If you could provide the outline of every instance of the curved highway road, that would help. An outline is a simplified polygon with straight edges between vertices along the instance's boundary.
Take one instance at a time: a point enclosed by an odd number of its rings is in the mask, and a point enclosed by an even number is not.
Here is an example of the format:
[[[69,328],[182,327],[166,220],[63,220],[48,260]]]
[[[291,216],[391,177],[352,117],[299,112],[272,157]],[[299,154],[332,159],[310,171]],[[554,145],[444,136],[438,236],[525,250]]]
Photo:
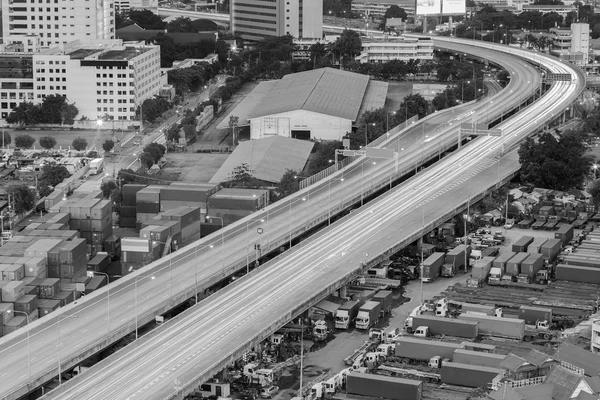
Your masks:
[[[379,245],[384,251],[388,241],[398,241],[404,232],[417,229],[421,222],[412,211],[422,206],[428,216],[441,208],[439,196],[443,195],[442,207],[466,196],[460,183],[492,164],[503,143],[508,148],[569,104],[581,84],[564,82],[556,84],[538,103],[501,126],[512,134],[503,138],[481,138],[397,188],[365,211],[354,213],[352,218],[335,225],[300,246],[264,272],[259,271],[205,300],[184,320],[171,322],[119,354],[115,363],[99,365],[52,394],[52,398],[165,398],[178,386],[220,363],[233,351],[275,321],[284,322],[281,315],[291,319],[291,311],[318,290],[357,268],[357,260],[368,260]],[[218,275],[229,273],[228,266],[253,255],[253,243],[259,242],[266,246],[302,225],[320,211],[338,206],[362,189],[418,162],[424,152],[440,148],[439,140],[455,141],[457,125],[466,119],[494,117],[502,113],[491,104],[514,102],[515,96],[527,96],[526,78],[533,85],[540,83],[532,68],[511,58],[480,49],[478,55],[484,54],[517,73],[508,88],[491,99],[473,106],[474,111],[439,113],[453,116],[445,127],[434,130],[415,127],[387,146],[400,150],[401,157],[391,161],[364,159],[333,175],[330,180],[309,187],[287,201],[280,202],[177,253],[159,261],[111,285],[110,327],[107,321],[107,290],[102,290],[31,325],[32,378],[56,369],[59,349],[63,363],[74,359],[78,354],[105,339],[109,331],[132,330],[136,311],[141,317],[151,317],[158,305]],[[22,331],[0,339],[0,378],[7,383],[0,394],[7,396],[22,387],[28,380],[26,334]],[[570,69],[557,62],[555,69],[571,73]],[[117,381],[122,375],[129,382],[123,387]],[[459,51],[468,52],[473,47],[459,46]],[[255,233],[258,226],[265,230],[263,236]],[[119,388],[120,393],[111,393],[112,388]],[[65,317],[77,313],[78,318]]]

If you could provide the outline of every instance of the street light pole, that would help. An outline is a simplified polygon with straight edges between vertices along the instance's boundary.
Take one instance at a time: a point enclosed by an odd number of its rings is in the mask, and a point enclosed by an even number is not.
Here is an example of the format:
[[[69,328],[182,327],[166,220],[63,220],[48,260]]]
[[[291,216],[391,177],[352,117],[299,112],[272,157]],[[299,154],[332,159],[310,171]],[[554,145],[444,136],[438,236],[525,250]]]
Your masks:
[[[29,380],[30,382],[32,377],[31,368],[31,357],[30,336],[30,323],[29,316],[26,312],[15,310],[8,310],[8,313],[12,312],[16,313],[20,313],[24,315],[25,315],[27,324],[27,337],[28,369],[28,374]]]
[[[110,279],[108,275],[108,274],[101,272],[97,272],[95,271],[91,273],[95,275],[97,274],[106,276],[107,280],[107,321],[108,329],[109,335],[111,330],[110,327]]]
[[[224,234],[223,230],[224,226],[224,221],[222,217],[213,216],[209,216],[208,219],[219,219],[221,222],[221,257],[223,272],[225,267],[224,264]]]
[[[135,340],[139,339],[138,338],[138,306],[137,289],[137,285],[138,279],[142,278],[146,278],[148,277],[153,280],[156,278],[153,276],[141,276],[141,275],[135,277],[134,286],[134,290],[135,320]]]
[[[58,369],[59,387],[60,387],[62,383],[61,370],[61,356],[60,352],[61,346],[61,335],[60,324],[61,318],[65,319],[70,318],[79,318],[79,316],[77,315],[60,315],[59,314],[57,323],[58,329],[58,348],[57,352],[58,358]]]

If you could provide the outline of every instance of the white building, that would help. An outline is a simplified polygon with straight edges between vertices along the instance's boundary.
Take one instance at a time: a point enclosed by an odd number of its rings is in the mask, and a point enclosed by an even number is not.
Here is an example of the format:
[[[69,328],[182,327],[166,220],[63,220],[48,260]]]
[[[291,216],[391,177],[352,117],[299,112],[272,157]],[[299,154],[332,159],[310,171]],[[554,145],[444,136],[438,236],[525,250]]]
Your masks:
[[[600,354],[600,319],[597,319],[592,321],[591,339],[591,352],[595,354]]]
[[[396,5],[405,10],[408,17],[414,17],[415,9],[415,3],[410,1],[404,1],[400,2],[396,1],[379,1],[359,0],[357,1],[352,1],[351,10],[358,13],[375,18],[382,18],[389,7],[393,5]]]
[[[113,0],[76,0],[45,0],[2,0],[2,31],[5,44],[26,42],[30,37],[39,37],[39,45],[46,48],[76,40],[105,39],[114,39],[115,32]]]
[[[240,116],[240,121],[250,120],[250,139],[259,139],[278,135],[297,139],[338,140],[351,131],[353,124],[364,111],[384,107],[388,86],[386,82],[373,81],[368,76],[329,68],[322,68],[288,75],[277,81],[262,82],[255,90],[259,94],[247,96],[257,105],[245,116]],[[239,106],[241,110],[248,105],[241,103]]]
[[[362,50],[360,56],[356,57],[356,60],[362,63],[372,62],[381,63],[393,60],[398,60],[407,61],[412,59],[419,60],[433,60],[433,40],[429,38],[410,37],[404,36],[387,36],[379,38],[372,38],[364,39],[362,43]]]
[[[95,41],[91,44],[83,45],[78,41],[65,45],[30,54],[16,53],[0,53],[0,112],[3,120],[13,108],[23,101],[39,103],[48,95],[63,95],[79,109],[78,119],[84,116],[92,121],[107,114],[117,120],[134,120],[137,107],[146,99],[158,94],[160,87],[166,83],[166,76],[161,74],[160,63],[160,47],[153,45],[149,46],[141,44],[125,45],[119,39],[110,41]]]
[[[571,23],[571,28],[572,34],[571,47],[570,51],[583,53],[585,62],[589,59],[590,49],[590,29],[588,23]]]
[[[132,10],[137,9],[149,9],[153,11],[153,12],[158,11],[158,0],[114,0],[114,6],[116,12],[127,13]]]
[[[276,37],[288,34],[296,38],[323,38],[323,23],[322,12],[323,4],[322,0],[313,0],[309,1],[299,0],[231,0],[230,24],[233,32],[240,34],[243,39],[253,41],[259,41],[269,37]]]
[[[589,24],[585,23],[574,23],[568,28],[551,28],[549,32],[554,33],[552,49],[551,53],[559,58],[577,65],[584,65],[589,62],[590,50],[590,33]]]

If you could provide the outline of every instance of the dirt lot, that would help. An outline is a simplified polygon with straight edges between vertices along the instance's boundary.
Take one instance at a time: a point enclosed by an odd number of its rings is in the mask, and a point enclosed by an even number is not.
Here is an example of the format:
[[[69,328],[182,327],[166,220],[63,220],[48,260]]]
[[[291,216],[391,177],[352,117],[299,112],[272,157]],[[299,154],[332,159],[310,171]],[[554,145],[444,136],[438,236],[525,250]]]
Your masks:
[[[164,173],[173,174],[179,174],[177,181],[207,183],[213,176],[230,154],[224,153],[225,154],[200,153],[184,152],[182,153],[170,153],[166,156],[168,163],[164,169]]]

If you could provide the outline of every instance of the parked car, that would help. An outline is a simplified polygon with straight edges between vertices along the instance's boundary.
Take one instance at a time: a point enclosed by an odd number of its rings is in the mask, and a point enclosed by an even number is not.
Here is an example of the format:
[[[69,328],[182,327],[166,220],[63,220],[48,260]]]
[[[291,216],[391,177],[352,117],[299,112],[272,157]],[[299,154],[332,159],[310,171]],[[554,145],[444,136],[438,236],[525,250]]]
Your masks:
[[[268,386],[270,387],[263,388],[260,393],[260,397],[266,399],[271,398],[279,391],[279,387],[275,386]]]
[[[134,140],[133,144],[136,145],[140,145],[142,143],[142,139],[137,139],[135,140]]]

